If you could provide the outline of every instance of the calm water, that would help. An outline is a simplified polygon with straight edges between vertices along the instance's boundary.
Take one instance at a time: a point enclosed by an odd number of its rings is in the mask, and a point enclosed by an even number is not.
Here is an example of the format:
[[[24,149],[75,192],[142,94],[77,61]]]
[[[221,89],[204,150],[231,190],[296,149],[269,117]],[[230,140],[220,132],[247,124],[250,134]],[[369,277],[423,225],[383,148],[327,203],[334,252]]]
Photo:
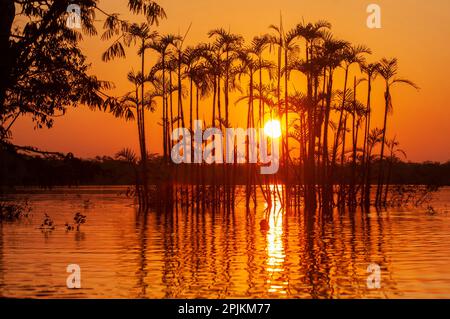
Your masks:
[[[0,224],[0,297],[67,298],[306,298],[450,298],[450,188],[441,190],[432,202],[437,214],[428,214],[426,208],[410,209],[394,209],[386,212],[366,214],[336,213],[326,218],[310,218],[299,212],[285,213],[276,209],[268,216],[270,228],[267,232],[260,230],[260,221],[265,218],[263,204],[255,210],[246,211],[241,203],[233,214],[204,212],[200,213],[182,210],[168,214],[151,213],[145,218],[137,216],[131,200],[117,194],[118,188],[81,188],[15,195],[15,198],[28,198],[33,208],[31,217],[20,222]],[[81,289],[74,290],[66,288],[67,264],[78,264],[81,268]],[[381,266],[381,289],[367,289],[367,268],[372,262]],[[87,221],[79,231],[66,232],[64,222],[71,222],[76,211],[87,215]],[[45,233],[39,228],[45,212],[57,223],[56,229]]]

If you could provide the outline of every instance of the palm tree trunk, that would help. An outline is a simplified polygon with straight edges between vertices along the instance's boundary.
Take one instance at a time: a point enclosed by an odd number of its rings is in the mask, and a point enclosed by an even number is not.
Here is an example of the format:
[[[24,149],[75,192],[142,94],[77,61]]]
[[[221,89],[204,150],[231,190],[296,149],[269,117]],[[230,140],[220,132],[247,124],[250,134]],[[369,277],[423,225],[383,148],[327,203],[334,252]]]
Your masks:
[[[166,54],[162,53],[162,87],[163,115],[163,143],[164,159],[167,160],[168,158],[168,131],[167,127],[168,125],[167,121],[168,117],[168,111],[166,98],[165,67],[165,55]]]
[[[357,113],[356,102],[357,104],[356,95],[356,77],[354,77],[353,101],[352,125],[352,167],[349,200],[349,205],[354,205],[356,201],[356,189],[355,191],[356,183],[356,161],[357,149],[358,137],[359,125],[356,123],[357,119]]]
[[[211,124],[212,122],[212,127],[215,127],[216,109],[216,104],[217,86],[217,82],[216,75],[214,75],[213,86],[213,104],[212,115],[212,119]]]
[[[324,124],[323,143],[323,170],[325,174],[324,181],[323,200],[322,204],[324,208],[329,208],[333,198],[332,197],[333,177],[329,167],[328,144],[328,131],[330,114],[331,106],[331,101],[333,82],[333,73],[332,68],[329,68],[329,75],[327,92],[326,103]]]
[[[307,72],[307,99],[308,103],[307,107],[308,143],[307,141],[308,148],[305,173],[304,175],[306,187],[305,188],[305,207],[311,211],[316,209],[315,178],[315,140],[316,134],[315,129],[315,108],[313,94],[313,86],[314,76],[311,72]],[[307,64],[312,58],[312,52],[310,52],[311,45],[307,41],[306,48],[306,58]],[[315,91],[314,95],[317,95],[317,82],[316,80]],[[305,142],[305,149],[306,147],[306,140]]]
[[[261,98],[263,94],[262,91],[262,69],[261,65],[262,63],[262,59],[261,55],[258,57],[259,61],[259,66],[258,70],[259,74],[259,83],[258,88],[260,97],[259,100],[259,110],[258,114],[259,120],[259,127],[261,128],[263,127],[262,102],[263,104],[262,98]]]
[[[169,71],[169,87],[170,109],[170,119],[169,123],[170,127],[170,131],[169,133],[173,132],[174,128],[173,121],[173,90],[172,75],[172,71]],[[170,143],[170,150],[172,147],[172,140],[169,134],[168,139]]]
[[[337,150],[339,144],[339,140],[340,134],[342,127],[342,122],[344,110],[344,108],[346,100],[346,94],[348,78],[348,74],[349,68],[347,67],[345,71],[344,87],[343,94],[342,102],[340,111],[340,115],[339,119],[338,126],[334,143],[332,155],[332,161],[331,166],[333,171],[334,171],[336,162]]]
[[[389,108],[390,98],[390,92],[389,85],[390,84],[386,83],[385,100],[385,110],[384,114],[383,131],[381,144],[380,161],[379,170],[378,183],[376,197],[376,204],[378,207],[381,203],[382,190],[384,174],[384,163],[383,165],[384,155],[385,141],[387,125],[387,117]]]
[[[221,111],[221,75],[218,76],[217,87],[217,98],[218,116],[221,121],[222,120]],[[219,122],[219,125],[222,126],[222,122]]]
[[[277,93],[278,111],[278,115],[280,122],[281,120],[282,115],[281,108],[281,72],[282,54],[282,50],[281,43],[279,43],[278,52],[278,56],[277,75]],[[282,152],[281,156],[284,158],[284,147],[281,148]]]
[[[370,207],[370,203],[371,199],[370,200],[371,186],[371,163],[372,147],[368,145],[367,148],[366,168],[366,183],[365,188],[364,205],[366,209],[366,210]]]
[[[144,78],[142,78],[141,89],[141,163],[142,167],[143,189],[144,194],[143,201],[144,207],[142,208],[146,211],[148,207],[148,198],[149,194],[148,189],[147,163],[146,139],[145,136],[145,89],[144,87],[145,83]],[[145,63],[145,50],[143,50],[141,56],[141,71],[142,77],[144,77]],[[145,41],[142,39],[142,48],[144,48]]]
[[[139,87],[137,83],[135,87],[136,109],[136,121],[138,134],[138,138],[140,149],[140,153],[142,149],[141,122],[141,114],[140,110],[139,93]],[[143,184],[142,179],[142,169],[141,171],[139,175],[138,171],[136,177],[138,187],[136,187],[137,194],[139,207],[143,207],[143,197],[142,190]],[[142,168],[142,164],[141,166],[140,164],[141,170]]]
[[[289,159],[288,161],[289,153],[289,123],[288,116],[289,112],[288,89],[288,76],[289,72],[288,67],[288,49],[286,46],[284,54],[285,62],[285,70],[286,68],[285,75],[285,118],[285,156],[284,160],[285,164],[285,175],[286,191],[286,195],[285,199],[288,204],[289,201],[289,167],[288,169],[289,163]]]
[[[318,119],[317,124],[317,131],[319,136],[318,141],[318,155],[317,162],[319,167],[319,164],[321,168],[318,172],[318,178],[321,184],[321,187],[319,191],[319,197],[322,198],[323,191],[325,186],[325,170],[326,168],[323,155],[322,146],[323,141],[322,140],[322,128],[324,120],[325,114],[325,99],[322,98],[321,107],[321,112]],[[325,95],[327,84],[327,75],[326,68],[323,68],[323,84],[322,91]],[[321,203],[321,200],[318,202]]]
[[[339,200],[338,202],[342,205],[346,204],[345,203],[345,196],[346,178],[345,157],[346,136],[347,124],[347,120],[348,114],[346,114],[345,113],[343,122],[342,139],[342,148],[340,162],[340,167],[341,171],[340,178],[339,196]]]
[[[254,203],[256,207],[256,195],[254,192],[254,187],[256,190],[256,186],[254,183],[254,175],[255,173],[254,168],[254,164],[250,163],[250,152],[253,150],[250,150],[250,142],[249,137],[247,134],[246,153],[248,166],[249,168],[247,172],[246,201],[246,207],[249,207],[251,195],[255,196],[254,197]],[[254,97],[253,88],[253,77],[254,75],[253,70],[250,70],[249,97],[249,103],[247,117],[247,128],[254,128],[254,114],[253,101]],[[257,137],[252,137],[255,138]]]
[[[226,59],[227,59],[226,64],[226,75],[224,87],[225,101],[225,117],[226,125],[229,125],[229,63],[229,53],[227,50],[227,54]]]
[[[183,109],[182,98],[182,87],[181,68],[181,62],[182,64],[181,57],[181,51],[179,51],[178,56],[178,114],[181,120],[181,127],[185,128],[185,122]]]
[[[192,135],[193,129],[193,80],[191,77],[190,82],[190,113],[189,111],[190,119],[190,129]]]
[[[368,161],[371,160],[367,158],[368,139],[370,132],[371,105],[371,76],[372,75],[368,74],[368,88],[367,99],[365,123],[364,141],[362,159],[362,175],[361,182],[362,202],[370,202],[370,186],[367,180],[368,174]]]

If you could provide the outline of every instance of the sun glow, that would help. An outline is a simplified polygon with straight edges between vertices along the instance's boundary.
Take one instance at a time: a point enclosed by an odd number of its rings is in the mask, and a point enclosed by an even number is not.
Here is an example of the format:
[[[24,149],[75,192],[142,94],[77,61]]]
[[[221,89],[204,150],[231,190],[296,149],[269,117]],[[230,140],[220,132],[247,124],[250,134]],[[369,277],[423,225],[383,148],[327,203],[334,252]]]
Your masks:
[[[265,124],[264,129],[264,133],[268,136],[272,138],[278,138],[282,135],[280,122],[277,120],[270,120]]]

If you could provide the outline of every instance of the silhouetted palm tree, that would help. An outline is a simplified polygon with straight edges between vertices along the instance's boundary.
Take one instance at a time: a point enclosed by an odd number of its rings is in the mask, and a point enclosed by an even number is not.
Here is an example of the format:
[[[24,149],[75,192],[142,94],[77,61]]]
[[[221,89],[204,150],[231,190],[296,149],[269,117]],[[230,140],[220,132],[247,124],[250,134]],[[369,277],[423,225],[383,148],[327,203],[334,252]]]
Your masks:
[[[378,75],[379,63],[373,63],[365,64],[365,63],[361,65],[362,72],[366,75],[367,87],[367,100],[366,107],[365,126],[363,146],[363,150],[361,164],[362,171],[361,178],[361,191],[365,200],[361,201],[364,202],[366,206],[370,204],[370,178],[368,174],[367,147],[371,124],[371,115],[372,111],[371,106],[371,102],[372,84]]]
[[[364,59],[363,54],[371,54],[371,50],[364,46],[352,46],[350,45],[345,48],[343,53],[344,57],[343,62],[343,67],[345,71],[344,84],[344,92],[346,92],[347,88],[349,69],[352,64],[356,63],[359,65],[363,64],[365,60]],[[331,165],[333,170],[335,168],[337,152],[338,147],[340,138],[344,144],[344,139],[341,135],[341,130],[343,125],[342,121],[344,113],[344,106],[347,100],[345,94],[342,102],[341,107],[339,111],[339,116],[338,125],[335,138],[332,155],[332,160]]]
[[[224,76],[224,87],[225,109],[225,123],[229,123],[229,92],[231,77],[230,79],[230,74],[233,63],[236,61],[239,52],[244,42],[244,40],[242,36],[225,31],[222,27],[219,29],[215,29],[208,32],[208,37],[215,37],[216,39],[213,45],[216,52],[217,63],[220,65],[218,79],[218,109],[220,115],[220,97],[221,93],[220,88],[220,78]],[[221,71],[223,71],[223,75]]]
[[[271,49],[275,47],[277,48],[277,74],[276,78],[277,82],[277,90],[278,108],[278,112],[277,116],[280,117],[282,116],[281,111],[281,87],[282,65],[282,52],[284,44],[284,40],[282,28],[282,19],[280,15],[280,26],[273,25],[269,25],[269,29],[275,33],[270,35],[269,36],[269,41]]]
[[[288,85],[289,79],[289,72],[284,73],[284,101],[285,131],[285,140],[284,144],[285,148],[285,159],[284,157],[285,165],[286,183],[288,183],[289,177],[288,165],[289,163],[289,108],[289,89]],[[282,28],[283,38],[284,64],[287,71],[287,67],[289,64],[289,60],[290,54],[297,51],[298,47],[295,43],[298,36],[295,28],[285,33]]]
[[[169,150],[169,122],[168,117],[169,111],[167,94],[166,77],[166,73],[167,55],[171,53],[170,49],[176,45],[176,41],[182,40],[178,36],[170,34],[164,35],[157,38],[156,41],[152,41],[149,45],[148,48],[155,50],[160,55],[161,63],[162,81],[162,85],[163,103],[162,108],[163,116],[162,114],[163,128],[163,150],[164,158],[167,159]]]
[[[308,137],[305,137],[305,143],[304,147],[306,156],[307,167],[305,177],[307,187],[305,192],[306,202],[308,209],[316,207],[316,194],[315,189],[316,185],[315,170],[315,159],[316,135],[318,135],[320,141],[321,120],[317,118],[317,104],[319,101],[318,91],[319,77],[323,70],[325,75],[325,69],[318,59],[320,55],[320,42],[323,40],[326,30],[331,28],[331,24],[323,19],[314,23],[301,23],[296,26],[296,32],[297,36],[305,40],[305,60],[300,63],[298,69],[306,75],[307,79],[307,88],[306,92],[307,106],[306,121],[308,128]],[[323,89],[325,92],[325,87],[326,75],[323,78],[324,84]]]
[[[252,41],[251,45],[252,51],[257,57],[259,66],[258,68],[259,74],[259,80],[258,91],[261,93],[263,89],[263,72],[264,66],[267,61],[263,57],[263,53],[270,43],[270,39],[268,35],[264,35],[262,36],[255,36]],[[264,123],[264,116],[265,112],[264,105],[264,100],[259,98],[259,127],[263,127]],[[269,76],[272,79],[272,73],[270,69]]]
[[[130,24],[121,20],[116,16],[110,16],[105,22],[107,29],[101,38],[107,40],[118,34],[120,29],[121,34],[103,54],[102,59],[106,62],[118,57],[125,57],[125,52],[122,43],[129,47],[132,44],[138,44],[138,54],[141,59],[141,75],[145,74],[145,55],[146,51],[156,39],[159,34],[150,28],[153,23],[157,23],[159,18],[165,17],[165,14],[156,3],[151,3],[143,9],[139,9],[143,1],[130,1],[130,10],[144,10],[147,14],[147,18],[150,24],[144,23],[138,24],[136,23]],[[145,79],[140,82],[141,106],[137,111],[139,120],[138,122],[142,127],[139,129],[144,133],[140,136],[141,154],[141,161],[143,185],[145,195],[142,207],[145,211],[148,207],[148,187],[147,164],[147,154],[145,134]]]
[[[324,176],[323,179],[323,194],[322,198],[324,206],[332,202],[332,197],[333,173],[330,169],[329,164],[329,160],[328,129],[330,125],[330,117],[332,97],[334,72],[341,64],[345,58],[345,51],[349,44],[345,41],[335,39],[328,33],[324,35],[324,41],[321,49],[319,58],[322,62],[324,67],[324,78],[327,78],[325,97],[325,104],[323,129],[322,160],[322,168]]]
[[[377,205],[381,204],[382,189],[384,170],[383,172],[384,167],[383,163],[384,155],[385,141],[387,126],[387,119],[388,113],[392,112],[393,108],[392,100],[391,91],[392,86],[396,84],[406,84],[418,90],[419,88],[415,83],[407,79],[397,77],[398,69],[398,62],[396,58],[390,59],[383,58],[380,62],[380,65],[378,71],[379,75],[384,79],[385,83],[385,90],[384,94],[385,102],[384,116],[382,141],[380,155],[380,167],[377,190],[376,197],[376,203]]]

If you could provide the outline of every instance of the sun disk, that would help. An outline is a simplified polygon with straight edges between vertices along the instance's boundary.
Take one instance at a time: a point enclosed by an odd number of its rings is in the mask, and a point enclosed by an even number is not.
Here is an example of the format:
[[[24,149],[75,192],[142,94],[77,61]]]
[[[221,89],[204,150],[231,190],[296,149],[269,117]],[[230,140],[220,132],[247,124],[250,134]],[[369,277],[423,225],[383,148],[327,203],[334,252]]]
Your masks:
[[[264,133],[268,136],[272,138],[278,138],[282,135],[280,122],[277,120],[271,120],[267,122],[264,127]]]

